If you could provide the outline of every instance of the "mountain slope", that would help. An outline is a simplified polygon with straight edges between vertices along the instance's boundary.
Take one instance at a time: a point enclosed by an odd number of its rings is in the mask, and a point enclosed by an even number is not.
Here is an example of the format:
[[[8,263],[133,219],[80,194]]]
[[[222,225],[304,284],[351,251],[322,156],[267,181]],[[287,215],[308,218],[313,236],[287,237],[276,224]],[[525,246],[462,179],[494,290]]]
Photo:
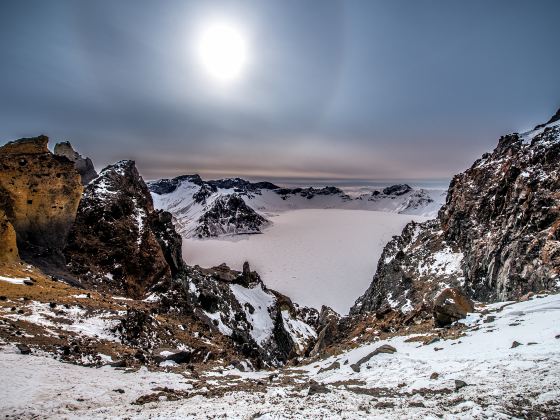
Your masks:
[[[555,121],[522,135],[512,134],[501,138],[495,150],[476,161],[470,169],[454,177],[449,188],[447,199],[436,220],[421,224],[411,223],[404,230],[401,236],[394,238],[385,248],[371,285],[350,311],[354,314],[380,310],[385,307],[408,311],[431,303],[436,293],[449,286],[461,286],[472,298],[487,301],[515,299],[530,291],[557,289],[560,285],[560,161],[560,122]]]
[[[393,419],[416,418],[558,418],[560,414],[560,393],[558,385],[560,374],[560,342],[558,335],[560,295],[544,296],[507,306],[496,304],[483,308],[489,315],[472,314],[466,321],[460,336],[440,339],[437,343],[421,345],[431,338],[425,334],[398,336],[364,344],[330,357],[301,363],[298,367],[257,372],[246,371],[242,365],[216,366],[197,371],[170,367],[164,372],[144,369],[124,371],[106,367],[95,369],[55,361],[40,355],[21,355],[15,346],[7,345],[0,352],[0,374],[10,376],[10,386],[0,387],[0,410],[18,418],[80,418],[93,416],[103,418],[193,418],[216,417],[265,418]],[[373,353],[382,346],[391,346],[396,352]],[[352,368],[363,359],[358,373]],[[41,383],[40,387],[30,386],[30,382]],[[514,340],[521,344],[512,348]]]

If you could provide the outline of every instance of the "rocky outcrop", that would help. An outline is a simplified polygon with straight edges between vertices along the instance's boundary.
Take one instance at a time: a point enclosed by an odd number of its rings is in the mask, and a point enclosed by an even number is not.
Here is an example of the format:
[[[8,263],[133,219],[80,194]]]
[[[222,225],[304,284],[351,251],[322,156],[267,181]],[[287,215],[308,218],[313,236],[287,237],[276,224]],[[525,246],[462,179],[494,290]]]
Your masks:
[[[457,288],[447,288],[440,293],[436,298],[433,307],[433,315],[436,326],[443,327],[466,317],[468,313],[474,312],[474,305],[471,299],[470,299]]]
[[[250,359],[254,367],[271,366],[281,364],[294,357],[303,356],[316,339],[316,333],[313,326],[317,318],[317,312],[308,308],[300,308],[284,295],[269,289],[263,284],[259,276],[246,264],[243,272],[235,271],[223,264],[210,270],[197,267],[187,267],[185,276],[169,285],[160,286],[149,300],[161,300],[160,309],[178,310],[185,315],[190,315],[206,324],[213,333],[220,334],[230,338],[235,345],[240,356]]]
[[[275,190],[279,188],[278,186],[272,183],[268,182],[259,182],[253,183],[240,178],[227,178],[229,179],[213,180],[209,181],[206,183],[216,190],[219,189],[233,189],[236,193],[260,192],[261,189]]]
[[[199,175],[195,174],[196,175],[184,175],[180,176],[170,179],[163,179],[152,181],[147,182],[147,185],[150,191],[156,194],[160,195],[169,194],[175,191],[182,182],[189,182],[195,185],[202,186],[203,182]]]
[[[319,314],[317,326],[318,336],[313,348],[310,352],[310,356],[312,357],[320,355],[326,348],[333,344],[338,334],[338,325],[340,318],[339,314],[329,307],[323,305]]]
[[[218,196],[204,213],[198,220],[198,227],[188,236],[194,236],[199,238],[212,237],[237,234],[249,234],[260,233],[262,228],[269,224],[270,222],[250,207],[246,205],[244,201],[239,195],[234,193],[234,194]]]
[[[266,288],[257,273],[251,270],[249,264],[245,263],[241,272],[231,269],[224,264],[208,269],[186,266],[181,257],[181,238],[176,232],[170,213],[154,210],[151,196],[146,185],[138,173],[133,161],[122,161],[106,168],[86,187],[66,251],[70,268],[87,288],[143,299],[153,305],[152,312],[177,317],[184,325],[205,325],[207,329],[197,331],[215,339],[220,336],[224,349],[233,347],[238,357],[246,358],[256,367],[281,364],[294,357],[304,355],[316,336],[308,309],[300,309],[286,297]],[[124,341],[153,347],[164,344],[150,338],[157,322],[138,313],[128,315],[118,332]],[[241,205],[219,209],[241,214]]]
[[[17,261],[19,257],[16,240],[16,235],[15,231],[13,227],[7,218],[3,210],[0,209],[0,262],[10,262]]]
[[[407,193],[411,191],[413,189],[407,184],[398,184],[384,188],[382,192],[386,195],[390,195],[399,196]]]
[[[447,241],[456,243],[464,252],[465,287],[474,298],[484,300],[500,300],[515,299],[530,291],[557,288],[560,277],[560,168],[560,127],[552,126],[539,133],[522,136],[515,134],[502,137],[493,153],[485,155],[464,173],[456,176],[451,183],[446,204],[440,212],[439,219]]]
[[[75,223],[70,234],[68,245],[65,250],[71,270],[78,275],[86,285],[95,289],[139,297],[157,282],[168,280],[175,274],[182,270],[184,264],[181,257],[181,238],[175,231],[168,213],[154,210],[151,196],[146,185],[140,176],[132,160],[118,162],[103,169],[99,176],[87,186],[79,206]]]
[[[62,142],[56,144],[54,148],[54,154],[58,156],[63,156],[73,162],[75,168],[80,175],[81,179],[83,185],[87,185],[91,181],[97,177],[97,173],[92,162],[90,158],[87,157],[85,158],[73,149],[70,142]]]
[[[338,196],[345,200],[351,200],[351,198],[347,195],[340,189],[336,187],[332,186],[328,186],[318,189],[313,187],[303,188],[279,188],[274,191],[285,199],[297,195],[308,199],[312,199],[316,196]]]
[[[26,138],[10,142],[0,148],[0,208],[16,232],[19,254],[25,259],[40,264],[53,262],[58,265],[63,265],[62,250],[65,246],[67,235],[74,221],[83,188],[73,163],[64,157],[54,155],[47,149],[48,137],[41,136],[33,138]],[[10,228],[6,227],[8,233]]]
[[[515,134],[502,137],[494,151],[486,154],[469,169],[452,180],[445,205],[440,211],[437,219],[422,224],[412,223],[406,226],[401,235],[392,239],[384,250],[371,285],[363,296],[358,299],[350,313],[355,314],[392,308],[406,313],[423,306],[429,306],[439,292],[448,287],[457,287],[476,300],[488,301],[516,299],[531,291],[558,289],[560,285],[560,153],[560,123],[554,122],[523,135]]]

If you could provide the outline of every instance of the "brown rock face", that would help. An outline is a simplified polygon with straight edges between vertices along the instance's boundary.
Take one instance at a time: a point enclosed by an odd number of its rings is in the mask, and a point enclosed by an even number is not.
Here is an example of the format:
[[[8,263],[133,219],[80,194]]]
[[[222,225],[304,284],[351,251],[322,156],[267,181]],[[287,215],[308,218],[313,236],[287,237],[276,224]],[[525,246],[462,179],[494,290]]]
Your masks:
[[[106,167],[99,176],[86,187],[65,252],[71,269],[88,286],[96,289],[138,297],[159,281],[168,280],[184,266],[181,257],[181,238],[175,231],[168,213],[154,210],[151,196],[133,161],[126,160]]]
[[[53,155],[47,148],[48,139],[45,135],[34,138],[26,138],[8,143],[0,148],[0,207],[15,230],[20,254],[24,258],[43,258],[63,262],[61,251],[64,247],[67,235],[73,223],[82,192],[80,178],[73,165],[68,159]]]
[[[437,326],[442,327],[450,324],[458,320],[466,317],[467,313],[474,311],[474,305],[471,299],[469,298],[457,288],[447,288],[438,295],[434,303],[433,314]]]
[[[16,241],[16,234],[14,228],[8,220],[3,211],[4,210],[0,210],[0,262],[12,262],[18,260],[19,256]]]
[[[400,236],[394,237],[384,249],[372,282],[365,294],[356,301],[350,313],[355,314],[379,311],[387,307],[405,312],[434,300],[436,293],[444,287],[460,287],[468,296],[481,301],[516,299],[531,291],[558,290],[560,286],[560,126],[555,115],[550,123],[524,135],[512,134],[501,138],[493,152],[485,154],[466,171],[454,177],[449,188],[446,203],[440,211],[437,219],[420,224],[413,222],[407,225]]]
[[[446,204],[440,212],[439,217],[447,241],[457,243],[463,250],[465,256],[464,260],[465,284],[476,298],[484,300],[497,300],[516,299],[528,292],[555,288],[560,278],[560,139],[560,127],[549,127],[529,141],[516,134],[502,137],[493,153],[484,156],[465,172],[455,177],[451,183]]]

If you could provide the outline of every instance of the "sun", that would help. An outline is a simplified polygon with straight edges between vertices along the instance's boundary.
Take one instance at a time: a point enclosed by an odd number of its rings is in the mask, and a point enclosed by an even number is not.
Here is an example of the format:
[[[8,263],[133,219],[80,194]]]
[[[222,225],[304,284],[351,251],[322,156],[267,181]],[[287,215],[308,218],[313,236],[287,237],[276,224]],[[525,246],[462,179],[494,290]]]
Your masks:
[[[203,26],[198,36],[196,44],[196,50],[198,58],[206,73],[218,82],[227,83],[233,82],[242,76],[247,64],[248,54],[248,47],[247,40],[243,33],[242,29],[233,23],[224,21],[214,21]]]

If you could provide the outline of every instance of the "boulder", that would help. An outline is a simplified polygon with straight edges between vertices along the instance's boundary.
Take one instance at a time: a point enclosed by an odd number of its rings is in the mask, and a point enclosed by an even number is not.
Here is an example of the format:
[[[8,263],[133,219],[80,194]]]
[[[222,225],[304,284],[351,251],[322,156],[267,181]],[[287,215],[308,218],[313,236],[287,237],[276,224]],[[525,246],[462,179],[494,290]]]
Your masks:
[[[192,354],[190,351],[179,350],[174,351],[159,351],[158,355],[154,356],[154,362],[159,363],[166,361],[172,361],[178,364],[187,363],[191,362]]]
[[[373,357],[379,354],[394,354],[397,350],[392,345],[384,344],[379,347],[372,352],[367,355],[363,357],[354,364],[350,366],[355,372],[360,372],[361,366],[363,364],[370,360]]]
[[[317,382],[313,380],[310,380],[309,385],[308,396],[309,396],[317,394],[325,394],[330,392],[326,385]]]
[[[455,380],[455,390],[457,391],[464,387],[466,387],[468,384],[465,382],[461,380]]]
[[[433,309],[433,313],[435,324],[440,327],[446,326],[458,320],[466,317],[467,313],[474,311],[474,305],[471,299],[457,288],[447,288],[440,293],[435,300]]]

